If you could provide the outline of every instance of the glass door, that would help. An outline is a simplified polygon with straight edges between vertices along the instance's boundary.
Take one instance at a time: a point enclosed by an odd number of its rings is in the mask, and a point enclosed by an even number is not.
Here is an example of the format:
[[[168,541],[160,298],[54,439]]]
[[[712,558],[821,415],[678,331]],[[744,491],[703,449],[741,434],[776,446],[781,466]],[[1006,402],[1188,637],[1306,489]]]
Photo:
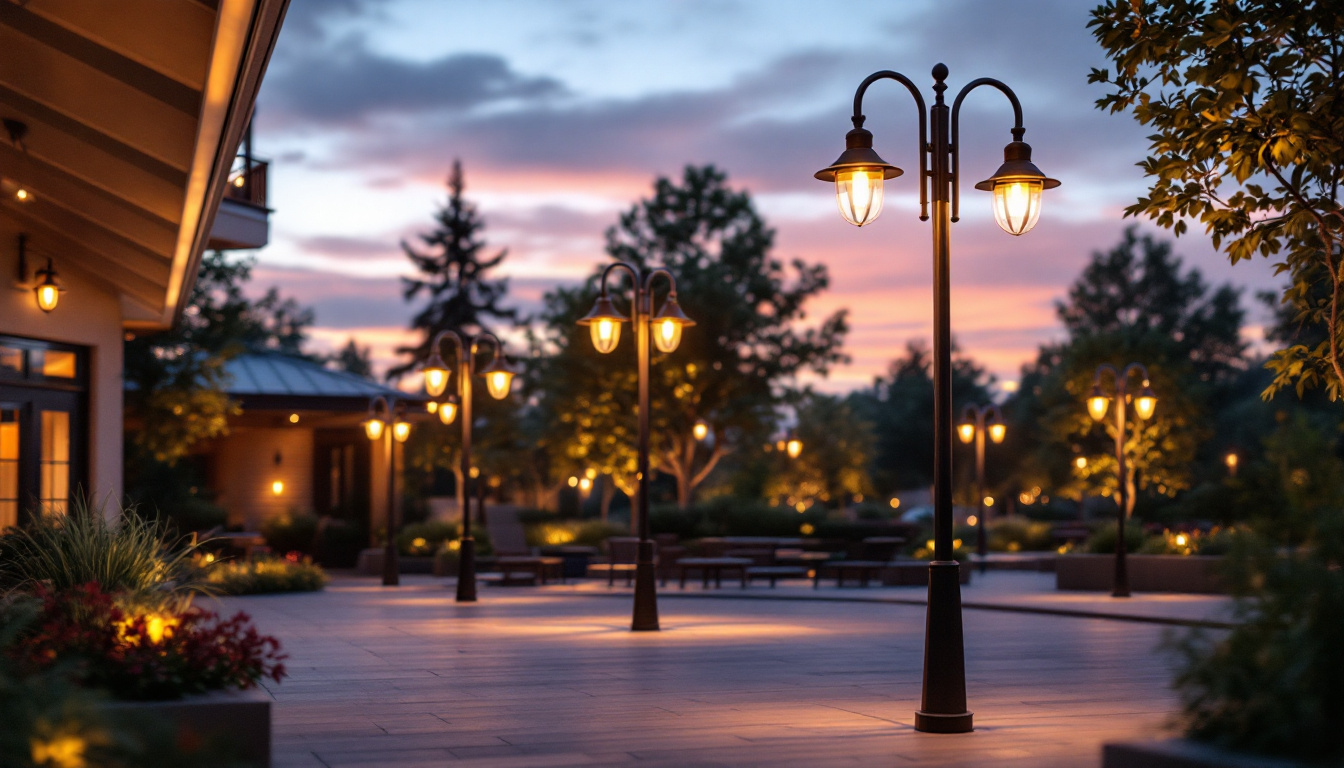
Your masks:
[[[19,487],[19,433],[20,411],[15,403],[0,403],[0,530],[17,525],[21,497]]]

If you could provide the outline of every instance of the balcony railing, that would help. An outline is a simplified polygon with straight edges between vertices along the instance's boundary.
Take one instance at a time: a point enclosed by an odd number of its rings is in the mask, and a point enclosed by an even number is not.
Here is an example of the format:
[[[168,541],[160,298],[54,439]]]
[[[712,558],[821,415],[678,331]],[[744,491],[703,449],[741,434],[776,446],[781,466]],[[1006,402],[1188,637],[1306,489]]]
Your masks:
[[[267,208],[267,180],[268,162],[244,155],[236,157],[233,169],[230,173],[225,193],[227,198],[262,208]]]

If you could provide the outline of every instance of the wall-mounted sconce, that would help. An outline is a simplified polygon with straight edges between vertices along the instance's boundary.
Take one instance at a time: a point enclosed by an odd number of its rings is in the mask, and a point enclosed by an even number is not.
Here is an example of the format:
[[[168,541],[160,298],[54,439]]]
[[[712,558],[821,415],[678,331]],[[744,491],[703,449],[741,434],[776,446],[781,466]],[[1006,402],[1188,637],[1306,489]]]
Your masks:
[[[31,285],[38,307],[48,314],[56,308],[60,296],[65,290],[57,280],[58,275],[54,267],[52,260],[49,256],[45,267],[34,272]],[[18,282],[20,286],[30,285],[27,260],[27,236],[21,233],[18,238]]]
[[[279,496],[283,494],[284,488],[284,483],[280,480],[274,480],[271,485],[271,490],[274,495]]]

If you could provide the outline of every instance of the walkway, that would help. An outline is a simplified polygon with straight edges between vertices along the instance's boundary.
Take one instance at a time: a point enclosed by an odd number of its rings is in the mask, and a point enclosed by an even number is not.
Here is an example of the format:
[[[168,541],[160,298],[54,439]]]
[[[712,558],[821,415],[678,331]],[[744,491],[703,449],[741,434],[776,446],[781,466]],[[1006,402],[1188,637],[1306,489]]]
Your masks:
[[[549,766],[1097,766],[1102,741],[1154,737],[1176,707],[1166,655],[1154,651],[1169,628],[1135,622],[984,610],[965,611],[969,698],[978,730],[962,737],[921,734],[911,728],[920,690],[924,611],[921,606],[864,601],[741,599],[725,588],[711,600],[666,590],[660,598],[663,633],[629,633],[629,599],[587,597],[588,587],[483,588],[479,604],[456,606],[444,581],[412,578],[399,588],[383,589],[371,580],[340,579],[324,593],[227,599],[224,608],[249,610],[264,631],[280,636],[290,654],[290,678],[273,689],[277,767]],[[871,597],[916,596],[920,589],[872,589]],[[979,584],[987,596],[996,573]]]

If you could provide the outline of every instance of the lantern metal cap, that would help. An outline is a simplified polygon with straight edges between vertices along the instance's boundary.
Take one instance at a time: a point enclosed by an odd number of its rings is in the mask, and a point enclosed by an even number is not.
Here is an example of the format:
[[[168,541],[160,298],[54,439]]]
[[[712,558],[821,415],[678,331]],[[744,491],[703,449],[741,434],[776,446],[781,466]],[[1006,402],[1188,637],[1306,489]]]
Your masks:
[[[990,178],[976,184],[974,188],[984,191],[993,191],[995,184],[1015,181],[1040,181],[1044,190],[1059,187],[1060,181],[1048,177],[1036,166],[1031,161],[1031,147],[1023,141],[1014,141],[1006,145],[1004,151],[1005,161]]]
[[[496,355],[485,367],[478,372],[479,375],[486,376],[492,373],[506,373],[512,375],[516,375],[519,371],[508,363],[501,355]]]
[[[684,313],[679,304],[675,294],[671,294],[666,300],[657,315],[653,318],[654,322],[670,320],[684,327],[696,326],[696,322],[690,318]]]
[[[832,165],[814,174],[815,178],[822,181],[834,182],[838,173],[846,170],[869,169],[881,169],[883,179],[893,179],[904,173],[901,169],[882,160],[872,148],[872,133],[862,128],[854,128],[846,134],[846,149]]]
[[[607,294],[603,293],[598,297],[589,313],[577,321],[579,325],[586,326],[603,319],[619,322],[624,322],[629,319],[617,310]]]

